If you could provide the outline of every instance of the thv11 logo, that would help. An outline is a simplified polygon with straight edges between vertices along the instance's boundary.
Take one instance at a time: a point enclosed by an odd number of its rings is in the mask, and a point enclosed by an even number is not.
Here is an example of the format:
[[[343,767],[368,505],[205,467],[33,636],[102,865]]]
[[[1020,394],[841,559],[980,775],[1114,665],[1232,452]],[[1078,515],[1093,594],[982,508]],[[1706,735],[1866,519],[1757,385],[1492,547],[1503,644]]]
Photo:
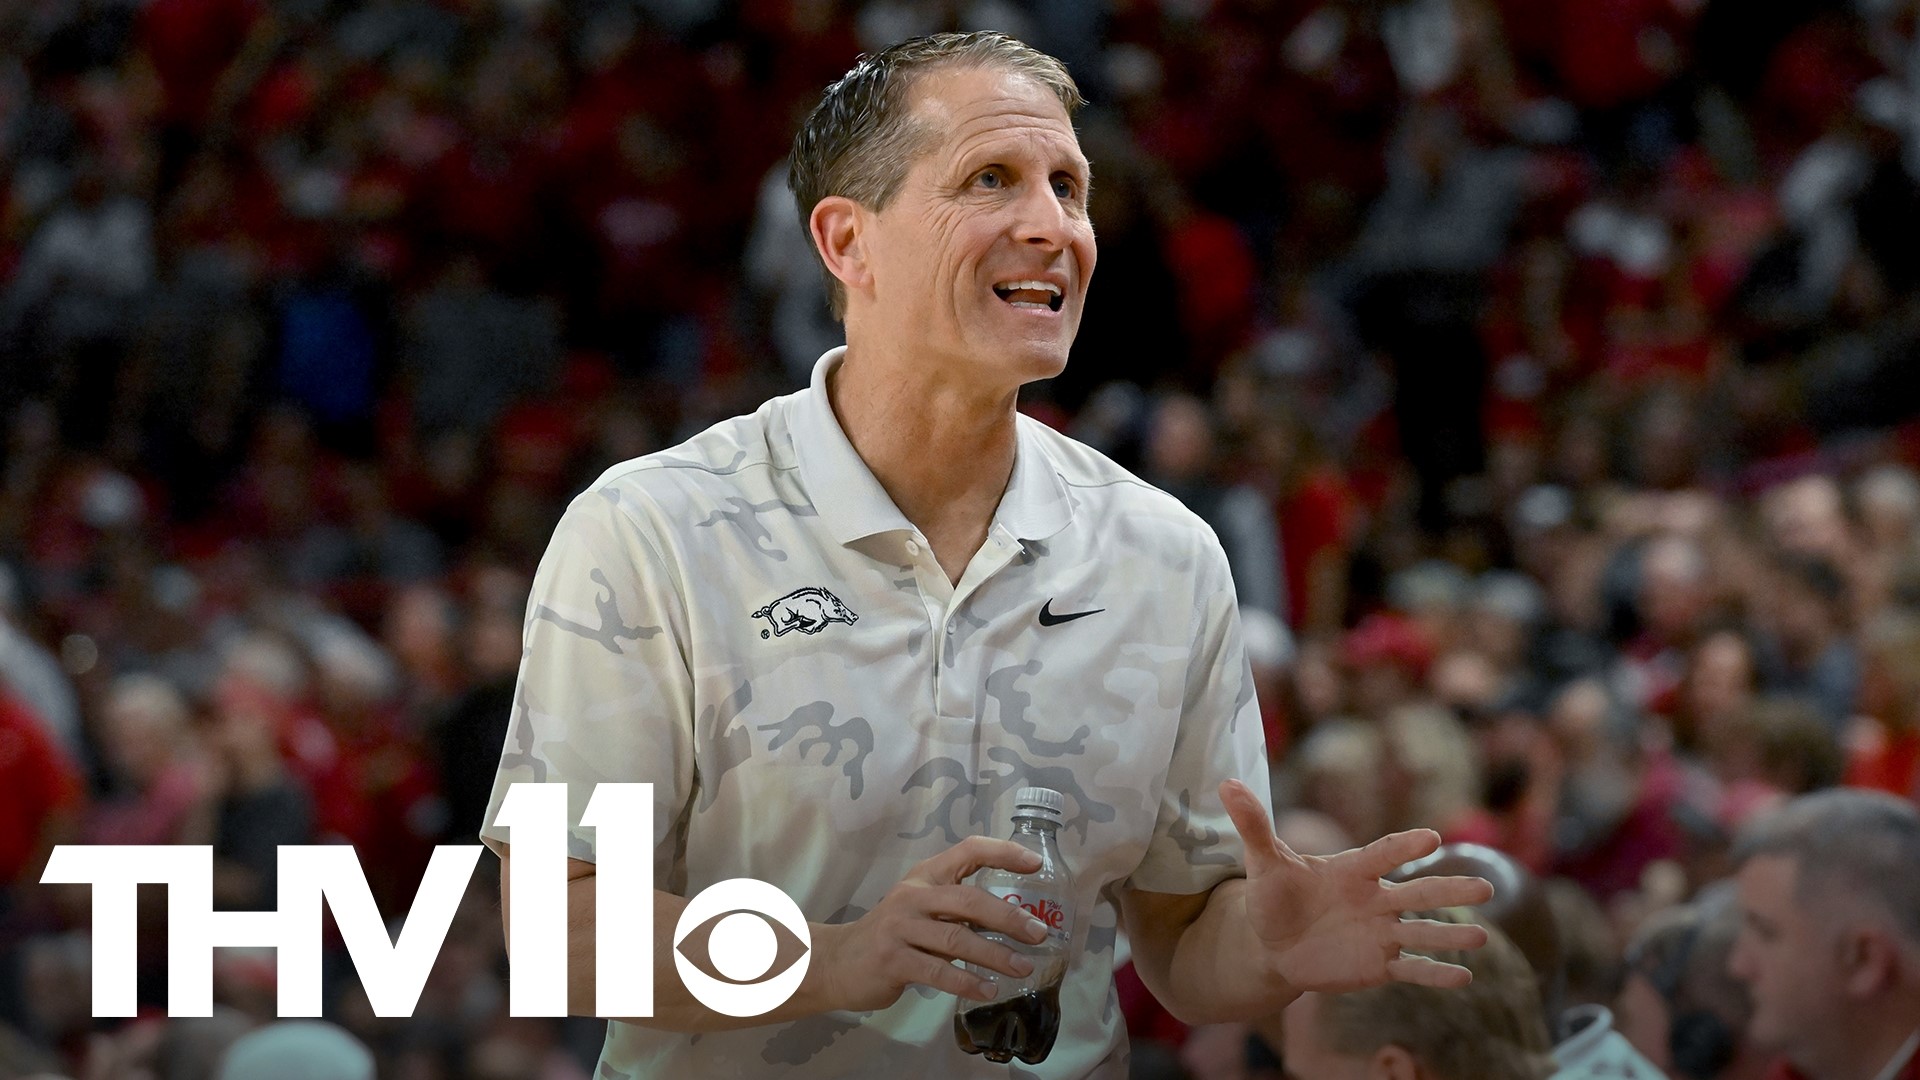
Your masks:
[[[331,911],[377,1016],[411,1016],[482,851],[481,845],[437,846],[398,938],[389,936],[353,848],[342,845],[283,845],[278,852],[278,911],[213,911],[212,850],[209,846],[62,845],[55,848],[40,881],[92,886],[92,1015],[128,1018],[136,1013],[136,886],[163,883],[167,888],[168,1016],[211,1016],[213,948],[274,947],[277,952],[277,1011],[283,1018],[321,1015],[322,904]],[[735,1017],[761,1016],[785,1003],[798,989],[812,958],[806,917],[788,895],[762,880],[736,878],[715,883],[693,896],[677,921],[673,937],[675,967],[688,992],[709,1010]],[[598,784],[579,822],[595,830],[595,1013],[604,1017],[651,1017],[654,1010],[654,810],[651,783]],[[512,833],[509,873],[510,1014],[517,1017],[567,1016],[568,785],[563,783],[512,784],[495,822]],[[698,969],[680,947],[689,935],[710,922],[707,953],[726,982]],[[779,949],[771,923],[789,930],[804,949],[788,969],[769,975]]]

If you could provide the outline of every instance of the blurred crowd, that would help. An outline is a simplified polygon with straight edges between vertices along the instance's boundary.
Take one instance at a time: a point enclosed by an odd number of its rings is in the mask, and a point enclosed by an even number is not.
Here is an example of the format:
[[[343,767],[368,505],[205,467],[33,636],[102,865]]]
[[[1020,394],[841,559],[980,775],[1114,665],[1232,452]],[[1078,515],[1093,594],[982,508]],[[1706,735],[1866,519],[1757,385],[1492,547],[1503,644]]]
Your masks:
[[[784,152],[800,112],[863,51],[934,29],[1002,28],[1068,61],[1092,104],[1079,123],[1095,171],[1100,267],[1069,370],[1022,405],[1177,495],[1216,528],[1232,561],[1273,756],[1282,832],[1304,851],[1331,851],[1412,825],[1503,852],[1542,883],[1568,956],[1561,1003],[1610,1003],[1627,983],[1629,944],[1731,873],[1731,839],[1793,796],[1840,784],[1920,796],[1920,246],[1920,3],[1890,0],[842,0],[41,0],[0,7],[0,1075],[198,1078],[273,1011],[272,955],[219,951],[214,1018],[164,1022],[163,896],[142,891],[142,1020],[90,1019],[87,896],[36,884],[52,843],[213,844],[219,906],[273,908],[277,844],[351,842],[386,913],[405,911],[435,843],[473,843],[505,733],[529,576],[566,499],[601,471],[794,388],[838,332],[784,183]],[[339,949],[330,952],[327,1014],[397,1079],[573,1080],[598,1053],[596,1023],[507,1019],[496,887],[479,873],[412,1020],[377,1019]],[[1207,1079],[1261,1068],[1259,1033],[1186,1032],[1132,996],[1142,1058]]]

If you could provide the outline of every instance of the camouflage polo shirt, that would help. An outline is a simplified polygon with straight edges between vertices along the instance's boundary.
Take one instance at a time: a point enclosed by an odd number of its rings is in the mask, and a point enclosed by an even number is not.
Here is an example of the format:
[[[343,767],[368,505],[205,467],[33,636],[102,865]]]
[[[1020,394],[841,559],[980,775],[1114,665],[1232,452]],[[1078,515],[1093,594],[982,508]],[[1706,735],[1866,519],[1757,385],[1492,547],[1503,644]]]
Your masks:
[[[743,875],[780,886],[814,922],[847,922],[867,912],[913,865],[974,834],[1007,835],[1015,789],[1043,785],[1068,796],[1060,847],[1076,880],[1075,956],[1061,994],[1062,1030],[1048,1060],[1010,1073],[1048,1077],[1125,1076],[1126,1039],[1113,984],[1117,887],[1191,895],[1241,872],[1240,842],[1215,793],[1228,776],[1268,790],[1264,744],[1226,559],[1209,527],[1179,503],[1081,444],[1020,416],[1015,467],[986,541],[955,585],[852,448],[827,401],[824,378],[845,350],[823,356],[810,387],[707,430],[682,445],[611,468],[568,507],[534,579],[510,729],[482,838],[507,841],[493,822],[510,781],[569,781],[575,823],[597,782],[653,782],[657,887],[688,896],[718,881]],[[612,1022],[597,1077],[1006,1077],[1010,1072],[954,1046],[951,995],[915,987],[888,1009],[694,1037]],[[571,855],[594,860],[594,830],[573,828]]]

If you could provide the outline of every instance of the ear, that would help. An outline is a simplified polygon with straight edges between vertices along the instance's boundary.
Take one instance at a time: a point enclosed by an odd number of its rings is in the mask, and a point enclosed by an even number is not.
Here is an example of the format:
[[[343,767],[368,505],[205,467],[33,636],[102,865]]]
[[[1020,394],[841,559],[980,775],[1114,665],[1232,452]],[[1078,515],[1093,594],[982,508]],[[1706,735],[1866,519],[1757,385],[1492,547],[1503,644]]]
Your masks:
[[[828,271],[850,291],[870,285],[872,276],[865,236],[866,212],[858,203],[844,196],[827,196],[815,205],[808,222],[811,237]]]
[[[1389,1044],[1378,1049],[1368,1063],[1367,1080],[1420,1080],[1421,1072],[1418,1063],[1409,1051],[1397,1045]]]
[[[1850,930],[1841,940],[1841,968],[1844,991],[1848,996],[1857,999],[1873,998],[1899,982],[1901,959],[1899,945],[1878,927],[1866,926]]]

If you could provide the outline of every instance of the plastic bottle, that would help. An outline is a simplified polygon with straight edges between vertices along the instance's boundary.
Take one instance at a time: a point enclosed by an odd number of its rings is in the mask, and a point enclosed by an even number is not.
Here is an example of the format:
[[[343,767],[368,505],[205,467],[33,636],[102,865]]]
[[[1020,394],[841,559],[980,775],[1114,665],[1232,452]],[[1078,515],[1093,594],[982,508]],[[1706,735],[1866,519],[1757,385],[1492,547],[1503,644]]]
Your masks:
[[[1071,876],[1059,852],[1056,835],[1064,819],[1064,796],[1053,789],[1030,787],[1016,791],[1011,840],[1041,855],[1041,868],[1027,875],[988,867],[973,877],[973,883],[1007,902],[1020,906],[1049,927],[1047,940],[1036,946],[985,930],[981,935],[1026,956],[1034,966],[1029,977],[1015,978],[969,964],[969,972],[996,985],[999,993],[991,1003],[960,998],[955,1012],[955,1037],[961,1049],[1001,1064],[1016,1058],[1029,1065],[1046,1059],[1058,1034],[1060,1016],[1059,989],[1069,963],[1073,920]]]

